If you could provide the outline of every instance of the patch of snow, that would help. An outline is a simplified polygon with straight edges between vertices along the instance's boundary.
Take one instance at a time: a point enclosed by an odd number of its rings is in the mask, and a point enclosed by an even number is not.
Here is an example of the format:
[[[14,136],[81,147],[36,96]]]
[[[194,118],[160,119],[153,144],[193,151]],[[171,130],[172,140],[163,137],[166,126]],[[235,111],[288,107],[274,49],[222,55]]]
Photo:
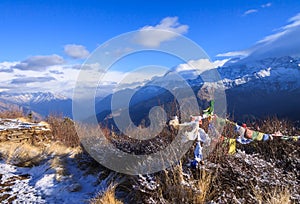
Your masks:
[[[61,175],[60,180],[55,169],[51,168],[49,161],[37,166],[30,168],[18,167],[5,163],[1,160],[0,165],[1,184],[9,182],[12,184],[10,185],[11,191],[0,193],[0,197],[4,194],[8,194],[12,197],[14,197],[14,203],[26,202],[27,203],[82,203],[86,202],[100,190],[105,188],[107,186],[97,185],[97,176],[93,175],[85,175],[84,171],[78,169],[76,162],[68,157],[66,167],[69,173],[66,175]],[[28,175],[28,177],[24,179],[17,179],[23,175]],[[9,181],[13,179],[13,182]]]
[[[3,190],[5,191],[0,193],[0,196],[5,196],[3,195],[8,194],[10,197],[17,196],[15,200],[13,201],[16,203],[46,203],[44,199],[39,195],[37,190],[34,186],[30,185],[30,179],[18,179],[19,174],[20,175],[24,175],[19,170],[17,167],[7,164],[6,164],[2,161],[0,161],[0,174],[2,178],[1,179],[1,189],[5,189]],[[8,185],[7,187],[4,185]]]
[[[261,70],[258,72],[257,72],[256,76],[260,78],[267,77],[271,75],[271,68],[266,68],[268,69]]]
[[[47,131],[49,130],[46,123],[45,122],[41,123],[37,123],[23,122],[19,119],[12,119],[0,118],[0,131],[10,129],[26,129],[35,128],[39,130]]]

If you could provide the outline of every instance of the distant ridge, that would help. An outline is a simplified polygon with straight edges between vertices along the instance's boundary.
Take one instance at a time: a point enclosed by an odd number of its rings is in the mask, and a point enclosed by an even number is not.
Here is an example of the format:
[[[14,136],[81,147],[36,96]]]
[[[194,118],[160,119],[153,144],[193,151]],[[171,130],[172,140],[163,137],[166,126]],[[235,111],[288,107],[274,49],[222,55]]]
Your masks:
[[[58,94],[54,94],[50,92],[45,92],[23,93],[18,93],[0,92],[0,109],[6,110],[12,108],[12,107],[17,108],[21,108],[26,113],[32,111],[44,117],[45,117],[52,113],[55,114],[62,114],[68,117],[72,117],[72,100],[68,98]]]

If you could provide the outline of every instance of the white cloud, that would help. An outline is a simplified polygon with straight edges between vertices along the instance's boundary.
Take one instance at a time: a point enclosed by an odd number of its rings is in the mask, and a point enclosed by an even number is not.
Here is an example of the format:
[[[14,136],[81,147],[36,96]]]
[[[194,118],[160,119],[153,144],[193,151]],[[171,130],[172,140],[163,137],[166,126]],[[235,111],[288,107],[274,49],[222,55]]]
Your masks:
[[[234,51],[223,53],[218,54],[215,56],[220,57],[243,57],[249,55],[249,51],[245,50],[246,51]]]
[[[50,73],[60,75],[64,74],[64,72],[57,70],[49,70]]]
[[[300,26],[300,13],[298,13],[298,14],[288,20],[289,23],[291,23],[281,28],[285,30],[295,28]]]
[[[46,69],[51,66],[56,65],[62,64],[64,63],[64,59],[60,56],[55,54],[51,55],[44,55],[34,56],[30,57],[25,60],[24,60],[19,63],[15,64],[12,68],[16,69],[25,70],[30,70],[41,71]]]
[[[274,41],[282,36],[284,36],[287,32],[287,30],[285,30],[265,37],[261,40],[260,40],[256,43],[258,44],[269,43],[273,41]]]
[[[248,9],[250,10],[245,11],[243,15],[244,16],[246,16],[253,13],[257,13],[259,11],[256,9]]]
[[[257,42],[258,44],[261,43],[269,43],[274,41],[285,35],[286,35],[291,32],[298,28],[299,28],[300,24],[300,13],[297,14],[297,15],[289,19],[288,22],[289,24],[286,25],[276,30],[279,32],[270,35]]]
[[[297,14],[297,15],[293,17],[288,20],[288,24],[284,26],[277,30],[277,32],[268,36],[257,42],[257,44],[252,47],[253,51],[249,54],[249,58],[255,58],[272,57],[288,55],[294,56],[295,55],[299,56],[300,54],[300,13]]]
[[[13,84],[27,84],[31,83],[46,82],[54,80],[57,80],[54,77],[46,76],[42,77],[23,77],[14,79],[10,82]]]
[[[0,65],[0,72],[3,72],[10,73],[14,71],[12,67],[19,63],[20,62],[8,62],[4,61],[6,62],[1,62]]]
[[[193,60],[187,61],[189,62],[185,64],[181,64],[177,66],[176,71],[179,72],[183,71],[196,70],[200,72],[201,72],[214,68],[220,67],[224,65],[228,60],[228,59],[221,60],[217,60],[212,62],[208,59],[201,59],[197,60]]]
[[[70,98],[73,96],[73,90],[75,87],[79,73],[83,76],[87,76],[85,81],[83,85],[85,86],[87,91],[89,91],[97,87],[99,80],[99,72],[98,70],[99,64],[95,63],[95,64],[86,65],[86,69],[82,71],[80,69],[76,69],[72,68],[76,65],[69,64],[55,65],[49,67],[49,69],[39,70],[26,70],[14,68],[16,64],[20,64],[20,62],[2,62],[0,65],[0,70],[8,70],[13,69],[13,72],[1,72],[0,85],[0,91],[5,91],[13,93],[37,92],[41,91],[42,92],[49,91],[54,93],[58,93]],[[102,83],[97,93],[101,94],[102,96],[111,93],[113,88],[123,79],[126,74],[122,72],[116,71],[109,71],[103,76],[101,72],[102,77],[101,80]]]
[[[54,65],[49,67],[48,69],[40,70],[28,70],[15,68],[15,64],[20,64],[20,62],[4,62],[0,64],[3,69],[13,69],[15,72],[7,72],[1,73],[0,84],[0,89],[6,91],[18,93],[23,92],[36,92],[40,91],[43,92],[48,91],[61,94],[68,97],[72,97],[79,73],[83,76],[87,77],[82,85],[85,87],[82,97],[84,97],[87,91],[90,91],[94,89],[98,86],[100,79],[101,83],[97,90],[97,94],[104,96],[112,92],[116,88],[121,89],[131,87],[131,88],[139,86],[149,81],[155,76],[161,76],[166,73],[158,69],[156,71],[155,67],[145,67],[145,69],[130,71],[131,72],[109,71],[106,73],[100,73],[101,79],[99,77],[99,72],[97,68],[101,65],[96,63],[88,65],[87,69],[81,70],[72,68],[76,65],[68,64]],[[180,65],[177,70],[188,70],[193,66],[200,70],[212,68],[222,65],[226,61],[220,61],[210,62],[206,60],[189,61],[189,65]]]
[[[120,57],[121,56],[129,53],[135,50],[133,50],[133,49],[129,47],[124,47],[126,48],[119,48],[113,51],[112,53],[108,52],[105,54],[108,54],[106,55],[111,54],[116,57]]]
[[[272,3],[268,2],[270,3],[267,3],[260,6],[263,8],[265,8],[273,6],[272,5]]]
[[[158,47],[159,47],[162,42],[168,41],[173,39],[177,37],[178,34],[183,34],[187,32],[189,27],[187,26],[189,25],[181,25],[178,21],[178,17],[167,17],[163,19],[162,19],[160,23],[158,25],[154,26],[146,26],[140,29],[139,33],[135,36],[135,42],[144,46],[153,48]],[[166,32],[166,31],[170,31],[171,32]]]
[[[0,73],[1,71],[0,86],[1,90],[7,90],[11,92],[26,92],[49,91],[62,94],[68,97],[72,97],[73,91],[76,85],[79,72],[84,76],[88,76],[85,82],[86,87],[91,89],[98,85],[99,79],[99,70],[102,66],[98,63],[85,65],[83,72],[79,69],[83,68],[78,64],[66,64],[63,58],[58,55],[41,55],[37,56],[33,56],[19,62],[4,62],[0,63]],[[163,42],[174,39],[177,35],[176,33],[181,34],[186,33],[188,29],[188,25],[181,25],[178,21],[178,17],[167,17],[161,21],[158,25],[143,27],[136,38],[137,42],[141,43],[149,47],[158,46]],[[126,73],[118,71],[110,71],[102,75],[100,91],[103,94],[111,93],[111,90],[118,85],[126,86],[132,83],[140,84],[149,79],[152,73],[142,74],[137,72],[129,76],[130,72]],[[80,45],[70,44],[63,47],[67,55],[75,59],[80,59],[88,56],[89,53],[84,46]],[[130,48],[124,47],[124,50],[117,50],[112,54],[119,55],[125,52],[130,52]],[[162,32],[156,30],[153,32],[153,29],[160,29],[173,32]]]
[[[244,60],[251,60],[260,59],[268,57],[277,57],[290,55],[291,56],[300,56],[300,13],[289,19],[287,25],[281,27],[281,28],[277,29],[275,33],[267,36],[260,40],[256,42],[256,44],[249,48],[244,50],[225,53],[216,55],[219,57],[231,57],[235,56],[244,57]]]
[[[2,91],[6,91],[14,93],[27,92],[50,91],[54,93],[60,93],[69,97],[73,96],[72,95],[72,90],[75,85],[78,73],[78,70],[72,69],[64,69],[65,65],[53,65],[48,69],[35,69],[37,70],[29,69],[20,69],[15,67],[21,63],[19,62],[2,62],[0,65],[4,69],[13,69],[13,72],[2,72],[0,80],[0,87]]]
[[[85,47],[81,45],[72,44],[68,44],[64,46],[64,52],[69,56],[75,59],[83,59],[87,57],[90,53],[89,52]]]
[[[257,13],[260,11],[257,9],[250,9],[246,11],[245,11],[243,15],[244,16],[246,16],[250,14]],[[272,3],[268,2],[270,3],[263,4],[262,3],[261,8],[267,8],[272,6]]]

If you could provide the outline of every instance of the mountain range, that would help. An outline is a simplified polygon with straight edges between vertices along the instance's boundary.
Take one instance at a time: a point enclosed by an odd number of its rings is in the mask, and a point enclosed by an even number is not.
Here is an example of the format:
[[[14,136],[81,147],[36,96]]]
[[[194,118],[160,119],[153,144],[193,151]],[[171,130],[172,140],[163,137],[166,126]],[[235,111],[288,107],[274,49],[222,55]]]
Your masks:
[[[300,120],[300,80],[300,62],[299,58],[288,57],[274,58],[267,58],[250,63],[244,64],[239,64],[239,63],[219,68],[226,90],[228,108],[228,112],[236,118],[240,120],[244,120],[258,117],[263,118],[269,116],[275,116],[282,118],[287,118],[291,120]]]
[[[235,119],[241,121],[275,115],[281,118],[288,118],[292,120],[300,120],[300,59],[296,57],[286,56],[282,57],[273,57],[252,61],[246,61],[233,59],[229,61],[222,66],[205,71],[200,76],[196,70],[191,70],[179,72],[179,75],[185,79],[196,95],[201,96],[199,92],[203,83],[202,76],[211,74],[217,71],[220,76],[220,80],[212,82],[216,89],[221,88],[225,91],[227,103],[227,112]],[[168,73],[162,77],[156,77],[155,80],[159,86],[154,85],[150,81],[139,87],[123,89],[114,93],[114,97],[119,98],[125,98],[133,95],[130,101],[130,114],[135,123],[139,123],[148,115],[148,111],[154,106],[159,105],[172,112],[170,107],[166,104],[171,104],[175,101],[170,91],[165,90],[162,86],[173,87],[173,89],[181,89],[180,84],[175,80],[164,80],[172,73]],[[26,111],[32,111],[46,117],[51,113],[63,113],[65,116],[72,117],[72,100],[60,95],[47,92],[25,93],[14,93],[2,92],[0,95],[0,110],[5,110],[14,107],[21,107]],[[109,95],[97,101],[95,108],[99,122],[111,117],[112,112],[111,107],[112,95]],[[118,100],[114,107],[121,111],[127,109],[127,104],[122,100]],[[207,100],[202,100],[199,96],[198,100],[200,108],[204,108],[208,105]]]
[[[257,118],[264,118],[268,116],[276,116],[282,118],[287,118],[295,121],[300,119],[300,85],[300,59],[295,57],[286,56],[280,57],[267,58],[250,62],[244,63],[234,60],[229,61],[221,67],[208,70],[199,75],[197,70],[193,70],[183,71],[179,73],[190,85],[198,97],[198,101],[200,108],[204,108],[208,106],[207,100],[202,100],[200,96],[204,94],[198,92],[203,84],[203,80],[201,76],[209,76],[218,72],[220,76],[220,80],[211,82],[216,89],[224,89],[227,101],[227,111],[230,116],[238,121],[245,121]],[[132,92],[136,92],[131,99],[130,104],[130,112],[133,122],[137,124],[148,115],[149,110],[154,106],[165,104],[170,104],[174,102],[174,98],[169,91],[159,87],[155,87],[146,84],[142,87],[139,87],[134,90],[127,89],[116,92],[117,98],[125,98],[132,94]],[[99,102],[96,106],[97,117],[99,122],[111,117],[111,111],[110,107],[112,95],[109,95]],[[168,76],[164,75],[159,83],[174,83],[168,87],[180,88],[177,81],[163,80]],[[121,110],[121,99],[116,106]],[[124,104],[124,111],[126,108],[126,104]],[[167,109],[167,105],[163,108]]]
[[[23,93],[18,93],[2,92],[0,94],[0,110],[8,110],[12,108],[18,108],[23,110],[25,114],[32,113],[37,117],[44,117],[50,114],[63,114],[64,116],[71,117],[72,115],[72,100],[61,95],[48,92]]]

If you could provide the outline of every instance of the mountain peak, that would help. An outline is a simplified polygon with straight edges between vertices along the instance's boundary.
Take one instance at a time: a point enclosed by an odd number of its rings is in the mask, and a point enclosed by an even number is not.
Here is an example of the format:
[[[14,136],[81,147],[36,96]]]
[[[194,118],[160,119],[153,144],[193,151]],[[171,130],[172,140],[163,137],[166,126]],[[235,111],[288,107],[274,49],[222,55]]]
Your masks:
[[[68,99],[66,97],[59,94],[55,94],[50,92],[37,92],[29,93],[31,92],[19,93],[1,92],[0,94],[0,98],[9,101],[19,104],[30,103],[37,103],[55,100],[64,100]]]

